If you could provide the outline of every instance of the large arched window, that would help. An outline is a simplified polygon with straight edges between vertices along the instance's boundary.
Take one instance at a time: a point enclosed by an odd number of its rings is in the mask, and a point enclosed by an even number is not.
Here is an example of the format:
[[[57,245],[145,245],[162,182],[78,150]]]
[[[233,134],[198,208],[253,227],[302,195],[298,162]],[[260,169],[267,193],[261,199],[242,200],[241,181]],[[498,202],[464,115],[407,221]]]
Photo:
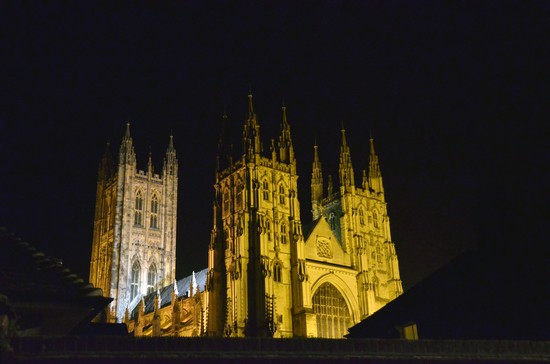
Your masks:
[[[148,271],[147,280],[147,294],[153,292],[156,284],[156,268],[155,263],[151,264]]]
[[[344,298],[335,286],[330,283],[326,282],[319,287],[313,296],[313,310],[316,315],[317,327],[317,337],[322,338],[342,338],[347,334],[347,330],[351,325],[352,322],[349,309]]]
[[[142,226],[143,224],[143,198],[142,193],[143,192],[139,191],[136,193],[135,204],[135,217],[134,224],[137,226]]]
[[[158,222],[159,204],[158,199],[156,195],[153,195],[152,199],[151,200],[151,208],[150,223],[150,227],[156,229],[158,228]]]
[[[132,266],[131,276],[130,291],[130,298],[131,300],[135,298],[139,292],[139,283],[140,275],[141,271],[139,262],[135,261]]]

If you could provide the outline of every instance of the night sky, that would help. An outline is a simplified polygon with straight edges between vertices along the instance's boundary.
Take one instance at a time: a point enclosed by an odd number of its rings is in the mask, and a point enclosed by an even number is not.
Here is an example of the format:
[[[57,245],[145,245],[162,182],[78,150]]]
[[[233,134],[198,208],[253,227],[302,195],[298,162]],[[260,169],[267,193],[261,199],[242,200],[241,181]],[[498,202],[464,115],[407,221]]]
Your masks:
[[[0,223],[48,254],[63,259],[65,265],[87,279],[91,247],[97,171],[106,141],[117,150],[129,120],[140,169],[145,169],[150,149],[158,172],[172,131],[179,161],[178,250],[177,277],[205,268],[212,220],[213,185],[217,139],[224,109],[229,116],[228,127],[239,136],[246,113],[247,95],[251,88],[266,150],[272,138],[278,137],[283,99],[286,106],[298,162],[302,223],[311,222],[309,190],[314,139],[318,145],[324,173],[336,176],[342,123],[346,129],[357,182],[368,162],[368,136],[373,135],[384,179],[393,239],[398,253],[404,287],[407,289],[463,251],[481,246],[500,251],[548,249],[542,241],[547,214],[550,155],[545,135],[550,114],[550,2],[536,2],[288,1],[72,2],[0,2],[0,145],[2,177],[0,184]]]

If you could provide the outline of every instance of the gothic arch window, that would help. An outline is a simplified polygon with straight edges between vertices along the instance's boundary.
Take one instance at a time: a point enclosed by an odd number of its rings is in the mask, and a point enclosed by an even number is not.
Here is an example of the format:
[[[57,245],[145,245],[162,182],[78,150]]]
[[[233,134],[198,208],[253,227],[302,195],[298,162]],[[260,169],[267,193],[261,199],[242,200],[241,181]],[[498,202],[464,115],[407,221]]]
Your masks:
[[[143,196],[141,190],[138,190],[136,194],[135,203],[135,215],[134,224],[137,226],[143,226]]]
[[[141,269],[139,262],[137,260],[133,263],[131,273],[130,294],[130,300],[132,300],[138,295],[139,291],[139,281],[140,277]]]
[[[285,204],[286,200],[285,192],[285,188],[283,184],[282,183],[279,187],[279,203],[283,205]]]
[[[228,214],[230,210],[230,194],[228,189],[225,189],[223,193],[223,210],[224,214]]]
[[[262,190],[263,200],[268,201],[269,201],[269,184],[267,180],[263,180],[262,185]]]
[[[282,244],[286,244],[287,242],[287,227],[285,223],[281,223],[280,228],[280,232],[281,242]]]
[[[364,211],[362,207],[359,207],[358,211],[359,219],[360,224],[363,225],[365,224],[364,213]]]
[[[329,216],[328,217],[328,222],[332,231],[336,230],[336,217],[334,213],[335,212],[330,212]]]
[[[373,219],[374,227],[377,228],[379,227],[378,222],[378,215],[376,210],[373,210]]]
[[[158,221],[159,207],[159,203],[158,198],[156,194],[154,194],[151,200],[151,208],[150,223],[150,227],[156,229],[158,229]]]
[[[279,262],[276,262],[273,267],[273,276],[274,282],[282,283],[282,270],[281,266]]]
[[[329,282],[324,282],[317,290],[313,296],[313,309],[316,316],[317,326],[317,337],[322,338],[342,338],[347,334],[347,330],[351,325],[351,315],[345,300],[339,290]]]
[[[154,263],[152,263],[149,268],[147,278],[147,294],[148,294],[154,291],[154,288],[156,284],[157,276],[156,267]]]
[[[243,194],[242,195],[243,189],[242,184],[239,182],[236,187],[236,203],[237,209],[241,209],[243,200],[242,198]]]

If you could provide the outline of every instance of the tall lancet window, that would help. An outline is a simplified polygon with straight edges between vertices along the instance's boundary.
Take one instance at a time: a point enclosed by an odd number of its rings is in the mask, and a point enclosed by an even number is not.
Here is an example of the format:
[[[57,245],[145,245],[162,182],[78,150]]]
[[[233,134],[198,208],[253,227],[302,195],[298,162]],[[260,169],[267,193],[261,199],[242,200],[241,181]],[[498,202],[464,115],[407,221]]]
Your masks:
[[[273,267],[273,276],[274,282],[276,282],[278,283],[282,282],[282,273],[281,266],[279,262],[276,262]]]
[[[282,223],[280,226],[280,235],[281,239],[280,240],[282,244],[286,244],[287,242],[287,228],[286,224]]]
[[[262,184],[262,186],[263,200],[268,201],[269,201],[269,184],[267,180],[264,180]]]
[[[281,184],[279,187],[279,200],[280,204],[284,205],[285,203],[285,189],[284,185]]]
[[[159,204],[158,199],[156,194],[152,196],[151,203],[151,208],[150,223],[150,227],[156,229],[158,229],[158,222]]]
[[[313,309],[316,316],[317,326],[317,337],[322,338],[342,338],[348,333],[348,329],[351,325],[351,316],[346,301],[338,289],[330,283],[326,282],[319,287],[313,296]]]
[[[374,227],[377,228],[379,227],[378,222],[378,215],[376,211],[377,210],[373,210],[373,219]]]
[[[364,225],[365,224],[364,213],[363,208],[360,207],[358,211],[359,217],[359,221],[361,225]]]
[[[240,210],[242,207],[242,199],[243,193],[242,195],[243,188],[241,183],[238,183],[236,187],[236,208]]]
[[[139,280],[141,271],[139,262],[137,261],[136,260],[132,266],[131,276],[130,291],[130,299],[132,300],[136,297],[139,292]]]
[[[156,268],[155,263],[151,264],[148,271],[147,282],[147,294],[153,292],[156,284],[157,275],[156,274]]]
[[[135,217],[134,224],[137,226],[142,226],[143,224],[143,199],[142,192],[138,191],[136,195],[135,202]]]

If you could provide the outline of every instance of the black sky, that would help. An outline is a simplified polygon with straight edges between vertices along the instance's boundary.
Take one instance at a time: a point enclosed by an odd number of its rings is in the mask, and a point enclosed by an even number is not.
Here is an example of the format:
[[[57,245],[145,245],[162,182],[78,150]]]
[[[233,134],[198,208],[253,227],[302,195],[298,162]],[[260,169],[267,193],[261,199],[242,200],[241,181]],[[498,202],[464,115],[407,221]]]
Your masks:
[[[357,180],[367,164],[367,137],[372,132],[380,159],[392,229],[405,287],[409,287],[462,251],[480,245],[510,249],[540,248],[547,207],[546,193],[550,167],[550,154],[544,131],[548,129],[550,65],[549,36],[550,2],[400,2],[396,1],[134,2],[0,2],[0,121],[2,168],[0,222],[49,254],[63,258],[66,265],[87,278],[92,235],[97,167],[106,142],[119,146],[127,119],[130,123],[140,169],[144,169],[150,147],[158,171],[171,131],[180,163],[178,231],[178,278],[205,267],[211,224],[215,157],[220,119],[225,109],[229,116],[229,124],[239,135],[245,115],[248,91],[251,86],[265,145],[278,136],[281,103],[285,101],[297,154],[303,223],[310,221],[310,182],[313,142],[316,137],[325,174],[336,173],[342,122],[347,130]],[[518,237],[522,246],[513,246]]]

